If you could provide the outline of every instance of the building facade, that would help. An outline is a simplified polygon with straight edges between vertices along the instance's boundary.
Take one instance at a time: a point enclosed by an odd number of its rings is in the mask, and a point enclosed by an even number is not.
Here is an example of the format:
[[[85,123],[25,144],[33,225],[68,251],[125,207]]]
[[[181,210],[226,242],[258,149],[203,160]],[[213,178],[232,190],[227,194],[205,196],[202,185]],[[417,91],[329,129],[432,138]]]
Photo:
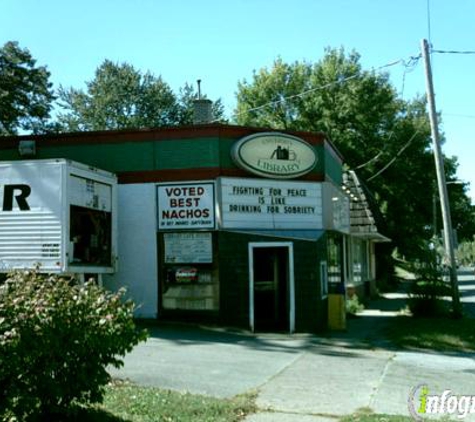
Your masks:
[[[28,159],[66,158],[114,173],[118,178],[118,269],[116,273],[103,276],[104,284],[111,289],[125,286],[138,306],[137,317],[199,322],[205,321],[259,331],[315,332],[328,327],[328,293],[344,294],[346,283],[361,284],[374,279],[374,242],[379,236],[372,225],[356,230],[354,203],[361,202],[355,183],[344,182],[342,166],[343,158],[323,134],[278,132],[253,128],[212,124],[191,127],[12,137],[4,137],[0,146],[0,161]],[[35,146],[25,153],[18,147],[26,142]]]

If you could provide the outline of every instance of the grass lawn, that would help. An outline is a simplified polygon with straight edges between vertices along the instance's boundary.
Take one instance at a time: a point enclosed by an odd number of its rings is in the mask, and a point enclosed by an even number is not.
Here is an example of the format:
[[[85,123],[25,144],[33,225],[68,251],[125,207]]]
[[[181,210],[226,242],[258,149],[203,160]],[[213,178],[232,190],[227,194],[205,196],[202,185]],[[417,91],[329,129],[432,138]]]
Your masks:
[[[74,420],[84,422],[194,422],[199,421],[208,422],[230,422],[243,420],[247,414],[255,412],[254,396],[250,394],[236,397],[232,399],[222,399],[158,389],[141,387],[127,383],[114,383],[114,385],[108,386],[104,402],[104,404],[81,410]]]
[[[400,316],[394,319],[387,328],[386,335],[396,346],[407,349],[420,349],[437,351],[442,352],[475,352],[475,319],[464,318],[460,319],[440,318],[417,318]]]
[[[182,393],[154,388],[141,387],[132,384],[119,382],[107,388],[105,400],[102,405],[82,410],[74,420],[69,418],[67,422],[212,422],[217,421],[224,422],[243,421],[246,416],[259,411],[255,405],[255,396],[251,394],[239,396],[232,399],[220,399],[186,393]],[[335,422],[412,422],[412,418],[404,416],[384,415],[372,414],[370,410],[366,411],[362,409],[356,413],[335,420]]]

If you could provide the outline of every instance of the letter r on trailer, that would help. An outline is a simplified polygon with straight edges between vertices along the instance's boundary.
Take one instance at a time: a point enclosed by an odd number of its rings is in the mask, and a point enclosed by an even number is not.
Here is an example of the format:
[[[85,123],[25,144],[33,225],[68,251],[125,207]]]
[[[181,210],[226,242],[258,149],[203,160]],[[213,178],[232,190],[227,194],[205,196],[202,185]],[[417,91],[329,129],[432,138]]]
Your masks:
[[[14,197],[18,206],[21,211],[29,211],[30,209],[29,205],[26,199],[31,193],[31,187],[25,184],[17,184],[13,185],[4,185],[3,206],[2,211],[13,211],[13,199]],[[15,194],[16,191],[20,193]]]

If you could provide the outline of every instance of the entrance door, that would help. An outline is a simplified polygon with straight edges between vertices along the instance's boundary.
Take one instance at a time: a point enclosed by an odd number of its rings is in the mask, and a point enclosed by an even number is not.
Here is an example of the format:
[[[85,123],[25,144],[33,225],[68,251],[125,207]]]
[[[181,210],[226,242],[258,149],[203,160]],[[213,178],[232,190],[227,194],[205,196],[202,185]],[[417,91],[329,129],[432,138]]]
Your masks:
[[[294,293],[292,243],[251,243],[249,247],[250,279],[250,323],[252,331],[279,331],[290,332],[294,331]]]

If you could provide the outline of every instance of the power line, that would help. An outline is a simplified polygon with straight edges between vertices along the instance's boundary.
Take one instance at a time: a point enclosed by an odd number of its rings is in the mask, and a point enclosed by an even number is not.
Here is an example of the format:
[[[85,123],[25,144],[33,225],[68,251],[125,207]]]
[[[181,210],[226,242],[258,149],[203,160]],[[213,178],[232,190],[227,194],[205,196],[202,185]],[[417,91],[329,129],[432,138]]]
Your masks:
[[[360,76],[360,72],[345,78],[341,78],[337,80],[321,86],[309,89],[297,94],[286,97],[260,105],[260,106],[244,110],[241,112],[236,114],[235,117],[248,113],[257,111],[267,107],[277,105],[287,101],[302,97],[308,94],[318,91],[330,88],[331,87],[345,83],[350,80],[354,79]],[[381,66],[372,69],[373,72],[376,72],[386,68],[394,66],[403,63],[406,67],[406,63],[404,59],[398,59],[400,60],[393,61]],[[409,59],[409,64],[414,60],[420,58],[420,54],[419,56],[411,56]]]
[[[385,151],[386,150],[382,149],[378,152],[379,153],[366,162],[357,166],[355,169],[356,170],[360,170],[360,169],[365,167],[370,164],[377,161]],[[388,138],[386,142],[389,142],[394,134],[394,131],[391,131]]]
[[[419,130],[417,130],[405,145],[401,148],[390,162],[375,174],[366,180],[369,182],[380,175],[390,167],[404,151],[404,150],[408,148],[419,132]],[[435,53],[448,54],[475,54],[475,51],[468,51],[446,50],[431,50]],[[475,118],[475,115],[454,114],[444,113],[443,112],[443,116],[457,117],[466,118]],[[415,66],[419,60],[423,56],[419,55],[411,58],[407,66],[410,65]],[[377,160],[381,155],[381,150],[378,154],[367,162],[357,167],[360,168],[364,167],[372,162]],[[404,78],[403,81],[404,84]]]
[[[411,56],[407,62],[403,61],[404,70],[402,78],[402,86],[400,95],[402,97],[400,98],[404,98],[404,94],[406,78],[407,74],[410,73],[415,70],[422,56],[420,54],[417,56]]]
[[[475,115],[459,114],[446,113],[442,113],[442,117],[451,117],[466,118],[475,119]]]
[[[346,82],[359,76],[359,74],[355,74],[350,76],[321,86],[306,90],[298,94],[292,95],[287,97],[283,97],[282,99],[269,102],[264,104],[260,106],[245,110],[242,112],[235,115],[238,116],[243,114],[257,111],[266,107],[279,104],[297,98],[302,97],[310,93],[329,88],[336,85],[342,84]]]
[[[366,180],[369,182],[381,174],[389,168],[397,159],[409,146],[418,134],[420,130],[417,130],[405,145],[401,148],[390,162],[379,171],[375,174]]]
[[[431,49],[431,53],[446,54],[450,54],[469,55],[475,55],[475,51],[471,50],[462,51],[460,50],[443,50]]]
[[[373,162],[377,161],[380,157],[383,154],[384,150],[380,150],[379,153],[372,158],[366,162],[362,164],[357,166],[355,169],[356,170],[358,170],[365,167]],[[391,134],[392,136],[392,133]]]

